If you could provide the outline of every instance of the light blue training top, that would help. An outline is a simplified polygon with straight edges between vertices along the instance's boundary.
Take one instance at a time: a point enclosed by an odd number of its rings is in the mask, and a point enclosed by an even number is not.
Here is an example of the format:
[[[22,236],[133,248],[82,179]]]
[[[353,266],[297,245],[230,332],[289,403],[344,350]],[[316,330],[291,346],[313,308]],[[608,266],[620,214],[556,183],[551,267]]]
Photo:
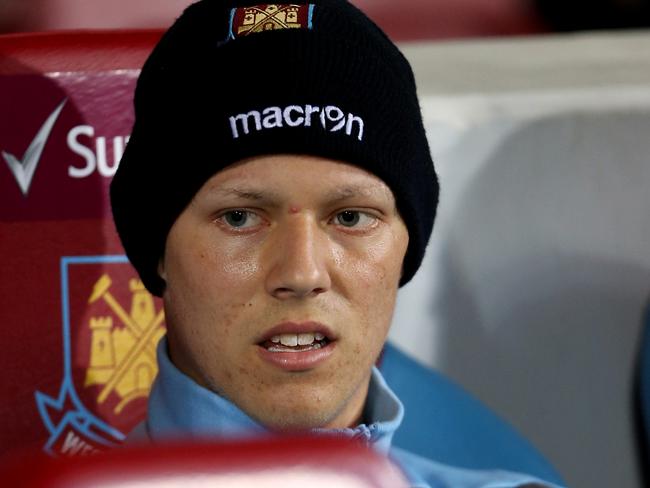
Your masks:
[[[129,437],[129,441],[159,442],[172,439],[238,438],[257,437],[271,433],[225,398],[199,385],[175,367],[168,357],[166,339],[162,339],[158,347],[158,357],[159,373],[150,393],[147,419],[135,429]],[[454,467],[430,460],[391,446],[393,435],[400,425],[404,414],[404,407],[387,385],[378,369],[373,368],[365,411],[366,422],[354,428],[334,429],[315,429],[311,432],[359,439],[381,453],[386,454],[401,468],[413,488],[495,488],[558,487],[526,475],[502,471],[480,471]]]

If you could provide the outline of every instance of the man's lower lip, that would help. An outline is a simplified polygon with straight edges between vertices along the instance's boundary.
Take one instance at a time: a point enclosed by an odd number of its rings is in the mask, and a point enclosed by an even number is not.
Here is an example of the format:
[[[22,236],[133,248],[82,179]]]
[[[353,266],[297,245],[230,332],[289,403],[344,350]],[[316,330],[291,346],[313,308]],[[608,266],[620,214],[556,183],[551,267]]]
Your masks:
[[[302,371],[312,369],[318,366],[328,359],[334,351],[336,342],[329,342],[327,345],[319,349],[313,349],[297,352],[272,352],[261,346],[258,346],[258,352],[261,358],[274,366],[287,371]]]

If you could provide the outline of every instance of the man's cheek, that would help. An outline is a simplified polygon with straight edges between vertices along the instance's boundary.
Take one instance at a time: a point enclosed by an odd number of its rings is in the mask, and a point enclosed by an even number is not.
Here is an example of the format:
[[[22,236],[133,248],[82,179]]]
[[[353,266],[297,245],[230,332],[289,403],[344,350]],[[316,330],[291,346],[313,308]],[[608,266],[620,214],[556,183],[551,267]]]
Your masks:
[[[354,257],[354,266],[355,271],[361,279],[368,284],[377,286],[378,289],[385,290],[392,285],[393,281],[399,282],[404,255],[402,244],[391,238],[391,239],[380,240],[368,246],[361,252],[357,253]]]

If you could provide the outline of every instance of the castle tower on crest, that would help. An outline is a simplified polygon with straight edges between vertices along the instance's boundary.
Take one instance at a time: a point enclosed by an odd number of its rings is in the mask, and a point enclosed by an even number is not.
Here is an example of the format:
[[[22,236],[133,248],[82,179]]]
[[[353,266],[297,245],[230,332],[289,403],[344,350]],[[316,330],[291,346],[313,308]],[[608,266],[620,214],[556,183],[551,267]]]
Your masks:
[[[148,293],[143,284],[140,280],[134,278],[129,281],[129,288],[132,293],[132,298],[130,315],[135,323],[142,329],[146,328],[155,318],[155,308],[152,296]]]
[[[91,317],[89,326],[92,332],[91,341],[91,350],[90,363],[86,373],[85,386],[104,383],[109,379],[115,366],[115,356],[114,343],[112,337],[113,319],[109,316],[105,317]]]

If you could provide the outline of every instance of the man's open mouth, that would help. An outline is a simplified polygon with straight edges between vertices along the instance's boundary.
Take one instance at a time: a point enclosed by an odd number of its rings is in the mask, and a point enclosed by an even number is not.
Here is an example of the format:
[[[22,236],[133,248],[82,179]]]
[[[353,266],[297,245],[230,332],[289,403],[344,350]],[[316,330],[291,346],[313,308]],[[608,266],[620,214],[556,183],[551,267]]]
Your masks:
[[[270,352],[303,352],[321,349],[331,342],[325,335],[319,332],[309,332],[307,333],[288,333],[276,335],[267,340],[260,343],[260,346],[265,348]]]

